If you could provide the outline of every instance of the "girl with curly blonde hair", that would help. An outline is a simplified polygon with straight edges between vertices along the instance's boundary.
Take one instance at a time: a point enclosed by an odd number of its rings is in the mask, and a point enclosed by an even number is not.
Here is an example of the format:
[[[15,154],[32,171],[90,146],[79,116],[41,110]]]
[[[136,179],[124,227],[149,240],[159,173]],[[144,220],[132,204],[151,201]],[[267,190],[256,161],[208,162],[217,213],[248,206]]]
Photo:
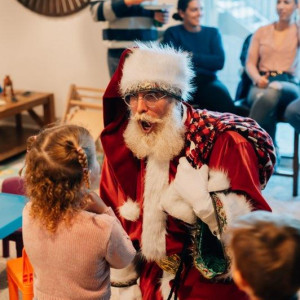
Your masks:
[[[25,161],[25,179],[26,191],[29,201],[23,212],[23,232],[24,246],[34,269],[34,296],[38,299],[110,299],[110,265],[114,268],[124,268],[131,262],[135,255],[135,251],[130,240],[112,211],[94,192],[90,192],[89,188],[99,181],[100,168],[97,159],[94,141],[89,133],[85,128],[74,125],[61,125],[43,130],[39,135],[28,139],[28,149]]]

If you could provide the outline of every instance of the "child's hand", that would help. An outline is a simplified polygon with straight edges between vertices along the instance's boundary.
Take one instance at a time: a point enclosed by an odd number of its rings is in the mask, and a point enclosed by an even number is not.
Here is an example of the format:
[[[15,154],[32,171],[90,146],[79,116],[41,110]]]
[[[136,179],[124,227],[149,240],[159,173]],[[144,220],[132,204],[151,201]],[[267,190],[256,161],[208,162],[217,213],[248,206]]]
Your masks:
[[[108,207],[106,205],[100,197],[94,192],[89,192],[88,194],[89,202],[88,200],[88,205],[86,208],[87,211],[93,212],[99,214],[101,214],[106,211]]]

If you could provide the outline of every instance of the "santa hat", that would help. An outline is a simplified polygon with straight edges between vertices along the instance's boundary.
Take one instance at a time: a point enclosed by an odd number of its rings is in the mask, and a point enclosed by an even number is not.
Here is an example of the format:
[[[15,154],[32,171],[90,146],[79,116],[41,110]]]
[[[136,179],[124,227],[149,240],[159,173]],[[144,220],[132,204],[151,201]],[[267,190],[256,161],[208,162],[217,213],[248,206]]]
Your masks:
[[[106,160],[114,171],[114,175],[122,188],[125,194],[132,199],[136,199],[137,185],[140,169],[136,159],[126,145],[123,136],[128,120],[128,107],[122,99],[125,94],[143,90],[160,90],[167,93],[187,101],[189,93],[193,91],[190,82],[194,74],[192,67],[190,58],[188,54],[174,49],[167,46],[137,43],[138,48],[128,48],[121,55],[118,67],[111,79],[103,96],[103,114],[105,127],[101,134],[101,141],[105,154]],[[110,190],[104,187],[101,191],[102,196]],[[110,145],[117,145],[115,148]],[[106,176],[103,172],[102,176]]]
[[[120,92],[123,96],[127,94],[134,93],[144,90],[155,90],[164,92],[178,99],[188,100],[191,92],[195,89],[191,86],[191,81],[194,76],[194,72],[192,68],[192,62],[189,54],[180,50],[177,50],[167,45],[152,43],[144,44],[146,43],[137,42],[137,48],[131,49],[131,52],[124,62],[122,78],[120,82]]]

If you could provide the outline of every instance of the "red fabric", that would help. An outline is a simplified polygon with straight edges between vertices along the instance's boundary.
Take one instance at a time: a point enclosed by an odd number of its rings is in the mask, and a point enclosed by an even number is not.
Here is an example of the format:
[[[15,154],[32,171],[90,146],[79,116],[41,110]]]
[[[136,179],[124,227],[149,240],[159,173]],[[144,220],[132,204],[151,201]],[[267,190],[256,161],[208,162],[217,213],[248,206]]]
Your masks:
[[[256,153],[258,160],[257,169],[258,167],[260,184],[264,188],[274,170],[274,166],[276,158],[275,151],[272,140],[268,133],[264,130],[252,119],[228,113],[221,113],[202,110],[196,110],[188,109],[189,116],[185,124],[187,127],[186,140],[187,138],[186,157],[193,167],[201,167],[204,163],[208,163],[211,153],[216,141],[221,134],[226,131],[232,131],[237,132],[249,141]],[[190,148],[188,143],[196,145],[196,147]]]
[[[119,216],[122,224],[136,246],[140,247],[142,229],[143,205],[143,196],[145,173],[144,162],[136,159],[125,145],[123,138],[123,133],[127,125],[127,108],[119,93],[119,84],[122,74],[122,68],[125,58],[129,51],[125,51],[121,57],[119,67],[115,73],[104,95],[104,114],[105,128],[101,136],[102,143],[105,155],[100,184],[100,195],[107,205],[111,206],[118,216],[118,207],[124,204],[128,197],[139,203],[141,210],[139,220],[132,222],[128,221]],[[226,131],[217,138],[209,158],[209,167],[228,172],[232,189],[247,194],[256,209],[270,209],[260,192],[260,187],[257,157],[251,144],[236,132]],[[248,298],[232,284],[211,283],[204,279],[196,269],[191,268],[182,282],[179,292],[180,299],[189,300],[233,300],[244,300]],[[140,277],[140,284],[144,300],[161,300],[159,289],[162,270],[153,262],[146,262]],[[167,254],[181,253],[187,230],[187,224],[168,215],[167,221],[166,250]],[[175,177],[179,156],[170,163],[170,181]],[[187,125],[191,121],[193,109],[185,103],[189,110]],[[186,153],[189,143],[182,153]]]
[[[180,288],[178,294],[180,300],[227,300],[249,300],[248,296],[244,292],[240,291],[234,283],[223,283],[219,282],[217,283],[213,283],[209,281],[202,277],[198,270],[193,268],[188,271],[188,275],[181,283]],[[182,277],[183,279],[185,275],[183,271]]]
[[[159,290],[160,288],[160,279],[162,276],[162,271],[158,266],[156,263],[152,262],[153,263],[148,263],[143,267],[141,272],[140,283],[141,291],[143,296],[143,300],[145,299],[158,300],[163,300],[163,299]]]
[[[236,132],[228,131],[220,135],[216,142],[210,158],[209,167],[215,169],[224,170],[227,172],[230,179],[231,191],[241,192],[247,195],[256,209],[271,210],[261,193],[258,168],[258,160],[254,150],[250,143],[246,139]]]
[[[252,200],[253,204],[256,209],[262,209],[269,210],[270,208],[260,193],[257,166],[257,159],[254,151],[252,147],[245,139],[235,132],[224,132],[218,139],[212,152],[209,165],[212,168],[216,168],[228,171],[228,174],[231,179],[231,183],[233,190],[246,192]],[[234,284],[214,284],[204,279],[196,269],[192,268],[188,273],[186,278],[181,282],[181,286],[179,290],[179,295],[180,299],[190,300],[195,299],[206,300],[211,299],[234,300],[244,300],[248,298],[238,290]],[[121,190],[112,174],[107,168],[107,162],[104,163],[101,183],[102,189],[101,197],[110,205],[112,205],[115,210],[126,201],[126,197]],[[143,294],[143,300],[160,300],[158,284],[161,272],[155,263],[147,263],[143,269],[141,276],[140,283]],[[185,223],[168,215],[166,240],[167,248],[167,254],[181,253],[187,228]],[[133,241],[140,242],[142,229],[142,215],[137,222],[130,222],[121,218],[123,224]],[[138,203],[142,204],[142,193],[136,193],[140,196],[137,200]],[[174,169],[175,161],[170,168]],[[143,173],[138,174],[144,179]],[[103,187],[105,187],[105,195]]]

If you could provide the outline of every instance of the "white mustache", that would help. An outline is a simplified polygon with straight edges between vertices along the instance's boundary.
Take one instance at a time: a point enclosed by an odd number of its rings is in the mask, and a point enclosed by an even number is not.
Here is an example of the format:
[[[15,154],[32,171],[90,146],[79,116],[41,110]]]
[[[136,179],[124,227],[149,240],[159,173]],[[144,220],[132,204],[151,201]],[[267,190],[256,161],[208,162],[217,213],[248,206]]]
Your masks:
[[[131,116],[131,119],[137,122],[139,121],[143,121],[151,123],[162,123],[163,121],[162,119],[153,117],[148,115],[144,113],[141,114],[137,113],[135,115]]]

